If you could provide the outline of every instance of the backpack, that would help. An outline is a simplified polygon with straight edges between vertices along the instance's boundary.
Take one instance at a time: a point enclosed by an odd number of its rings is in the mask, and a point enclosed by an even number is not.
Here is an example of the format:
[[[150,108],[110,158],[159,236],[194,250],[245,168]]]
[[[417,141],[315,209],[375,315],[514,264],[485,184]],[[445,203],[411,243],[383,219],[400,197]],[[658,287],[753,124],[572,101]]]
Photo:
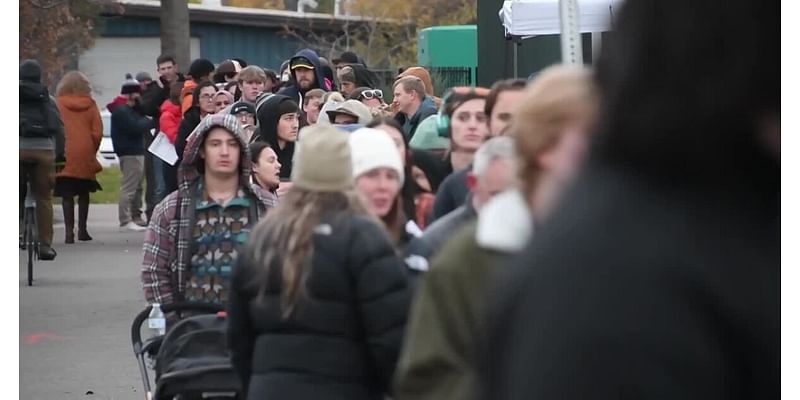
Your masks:
[[[20,137],[35,138],[53,138],[58,130],[52,120],[51,113],[49,109],[51,100],[48,93],[45,91],[38,94],[34,97],[21,98],[19,111],[20,113]]]

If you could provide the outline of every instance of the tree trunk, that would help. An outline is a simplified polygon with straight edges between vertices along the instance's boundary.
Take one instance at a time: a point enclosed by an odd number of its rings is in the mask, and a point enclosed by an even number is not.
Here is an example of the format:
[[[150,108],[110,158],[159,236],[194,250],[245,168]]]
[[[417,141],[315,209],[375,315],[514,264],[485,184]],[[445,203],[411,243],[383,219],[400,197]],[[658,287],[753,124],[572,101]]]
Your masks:
[[[191,61],[190,57],[190,30],[188,1],[161,0],[161,7],[160,25],[161,41],[161,53],[171,55],[174,57],[179,68],[183,72],[187,72]]]

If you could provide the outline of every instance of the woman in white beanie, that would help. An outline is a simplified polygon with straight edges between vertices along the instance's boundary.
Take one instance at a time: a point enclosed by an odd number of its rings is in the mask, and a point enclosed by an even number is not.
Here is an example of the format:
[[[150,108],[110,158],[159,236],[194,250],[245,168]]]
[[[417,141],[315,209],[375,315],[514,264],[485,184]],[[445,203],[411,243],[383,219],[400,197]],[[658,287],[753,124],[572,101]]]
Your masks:
[[[372,128],[361,128],[351,134],[349,140],[352,154],[353,172],[356,187],[364,199],[367,207],[371,214],[381,219],[386,227],[397,249],[401,250],[413,237],[421,235],[421,231],[417,225],[405,215],[402,197],[400,193],[405,178],[403,164],[398,148],[390,136],[384,131]]]
[[[329,125],[316,125],[303,129],[295,154],[295,162],[291,177],[293,185],[282,201],[255,229],[234,270],[228,306],[228,335],[233,364],[242,382],[246,399],[287,399],[380,400],[387,397],[400,348],[411,297],[405,269],[381,226],[366,210],[353,186],[351,155],[347,134]]]

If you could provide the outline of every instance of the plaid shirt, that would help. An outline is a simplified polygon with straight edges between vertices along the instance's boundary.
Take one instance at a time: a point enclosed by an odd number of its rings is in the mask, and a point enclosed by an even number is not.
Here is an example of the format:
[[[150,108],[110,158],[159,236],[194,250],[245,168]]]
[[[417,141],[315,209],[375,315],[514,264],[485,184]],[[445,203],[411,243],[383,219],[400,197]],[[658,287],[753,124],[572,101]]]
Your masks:
[[[195,190],[202,177],[194,165],[199,156],[199,150],[202,139],[212,127],[220,125],[237,134],[241,148],[241,160],[250,160],[249,152],[241,134],[241,126],[233,115],[212,115],[203,120],[188,138],[183,160],[179,167],[179,189],[169,195],[155,207],[145,237],[143,249],[144,255],[141,277],[146,300],[150,303],[168,304],[181,301],[186,284],[184,276],[190,265],[191,253],[191,231],[193,227],[195,194]],[[249,182],[250,172],[249,162],[244,162],[241,168],[241,188],[249,198],[256,200],[257,218],[261,219],[269,209],[277,205],[277,198],[272,194]]]

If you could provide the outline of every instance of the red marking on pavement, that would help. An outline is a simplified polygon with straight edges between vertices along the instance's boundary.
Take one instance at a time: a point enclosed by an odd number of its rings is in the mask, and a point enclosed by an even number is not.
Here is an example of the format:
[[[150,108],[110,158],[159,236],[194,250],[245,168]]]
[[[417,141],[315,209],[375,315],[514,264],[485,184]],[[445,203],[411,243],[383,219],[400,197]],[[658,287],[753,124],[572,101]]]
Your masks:
[[[35,333],[24,337],[24,343],[29,345],[33,345],[38,344],[38,342],[45,339],[54,340],[60,340],[64,338],[62,337],[47,333]]]

